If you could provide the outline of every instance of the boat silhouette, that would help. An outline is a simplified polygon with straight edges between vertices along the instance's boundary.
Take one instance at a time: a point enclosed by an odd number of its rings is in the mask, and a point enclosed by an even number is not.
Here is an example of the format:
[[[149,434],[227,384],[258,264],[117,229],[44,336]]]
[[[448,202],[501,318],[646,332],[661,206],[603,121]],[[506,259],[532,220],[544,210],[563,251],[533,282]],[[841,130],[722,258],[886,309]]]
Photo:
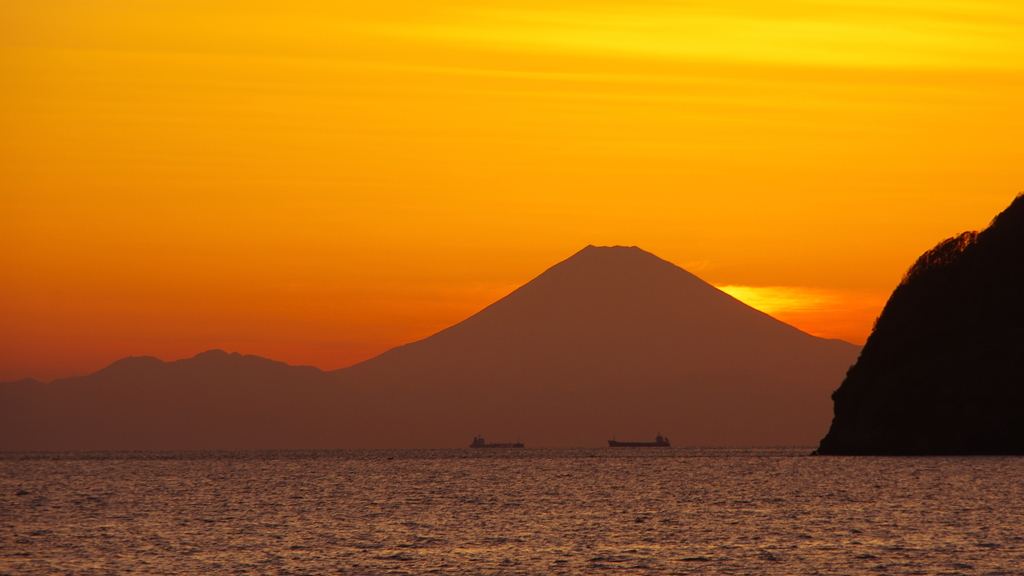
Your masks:
[[[654,442],[620,442],[613,439],[608,441],[610,447],[670,447],[670,443],[668,438],[662,436],[659,432]]]
[[[512,443],[486,443],[483,437],[474,437],[472,444],[469,446],[472,448],[523,448],[524,444],[520,442]]]

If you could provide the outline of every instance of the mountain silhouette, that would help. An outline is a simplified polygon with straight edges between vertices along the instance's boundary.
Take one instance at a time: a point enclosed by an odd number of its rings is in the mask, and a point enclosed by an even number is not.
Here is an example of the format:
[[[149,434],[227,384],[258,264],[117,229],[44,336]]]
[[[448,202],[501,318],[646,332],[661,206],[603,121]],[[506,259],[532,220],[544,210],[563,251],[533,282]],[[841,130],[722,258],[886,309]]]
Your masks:
[[[834,396],[834,419],[817,452],[821,454],[1024,454],[1024,237],[1024,197],[1020,196],[982,232],[968,232],[944,241],[922,256],[912,267],[890,297],[858,361]]]
[[[469,429],[504,438],[526,437],[534,444],[598,446],[613,435],[651,439],[661,429],[680,445],[769,445],[814,443],[814,431],[827,429],[828,398],[859,353],[859,347],[840,341],[815,338],[750,307],[678,267],[636,247],[588,247],[470,318],[424,340],[393,349],[377,357],[337,373],[351,388],[382,395],[403,424],[391,431],[371,418],[360,418],[350,433],[367,445],[382,437],[417,445],[459,445]]]
[[[308,429],[304,414],[316,411],[318,400],[331,396],[336,383],[328,374],[314,367],[293,366],[255,356],[211,350],[190,358],[167,363],[153,357],[127,357],[91,375],[60,379],[47,384],[25,381],[0,384],[0,450],[165,450],[186,449],[327,447]]]
[[[528,446],[600,446],[609,438],[650,440],[659,430],[672,438],[674,445],[752,445],[811,444],[828,429],[829,397],[861,349],[845,342],[814,337],[753,309],[680,268],[636,247],[588,247],[471,317],[426,339],[395,348],[355,366],[327,373],[308,367],[292,367],[263,359],[211,351],[190,359],[165,364],[155,359],[125,359],[94,375],[37,386],[0,386],[0,395],[20,394],[18,401],[0,403],[0,419],[16,404],[35,406],[20,417],[24,431],[38,426],[34,411],[60,406],[62,417],[73,423],[82,421],[85,404],[119,426],[105,425],[106,435],[76,446],[121,447],[133,426],[149,427],[148,438],[166,448],[458,447],[480,433],[493,441],[524,440]],[[58,430],[41,436],[19,433],[4,423],[0,446],[70,446]],[[64,424],[65,431],[77,426],[79,440],[103,420],[89,417],[93,424]],[[158,409],[159,419],[145,416]]]

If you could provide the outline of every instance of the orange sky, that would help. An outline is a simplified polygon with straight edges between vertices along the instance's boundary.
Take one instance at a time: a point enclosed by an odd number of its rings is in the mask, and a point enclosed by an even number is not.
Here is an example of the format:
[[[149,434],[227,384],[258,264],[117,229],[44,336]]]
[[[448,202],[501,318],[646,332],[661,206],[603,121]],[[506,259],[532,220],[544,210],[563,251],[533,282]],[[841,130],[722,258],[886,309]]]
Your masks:
[[[171,360],[216,347],[328,368],[342,367],[459,321],[588,244],[638,245],[811,333],[862,343],[882,303],[916,256],[946,236],[983,226],[1024,187],[1024,5],[1014,2],[597,2],[589,1],[143,2],[29,0],[0,2],[0,380],[85,374],[127,355],[152,355]]]

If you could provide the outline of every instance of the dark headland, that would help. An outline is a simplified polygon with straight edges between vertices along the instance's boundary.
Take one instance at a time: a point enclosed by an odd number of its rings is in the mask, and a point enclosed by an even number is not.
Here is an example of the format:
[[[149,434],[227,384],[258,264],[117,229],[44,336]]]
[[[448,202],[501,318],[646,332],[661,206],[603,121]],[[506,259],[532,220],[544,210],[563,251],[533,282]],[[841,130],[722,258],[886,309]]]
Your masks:
[[[399,448],[464,447],[477,432],[493,438],[521,438],[529,446],[602,446],[611,437],[648,438],[661,429],[681,445],[811,445],[828,430],[830,395],[860,351],[857,345],[814,337],[744,304],[684,270],[637,247],[587,247],[471,317],[424,340],[400,346],[355,366],[331,372],[215,350],[171,363],[150,357],[124,359],[93,375],[50,382],[0,384],[0,450],[335,448]]]
[[[939,455],[1024,454],[1024,196],[1020,196],[982,232],[968,232],[945,240],[919,258],[890,297],[857,362],[833,396],[835,417],[817,452],[821,454],[846,455]]]

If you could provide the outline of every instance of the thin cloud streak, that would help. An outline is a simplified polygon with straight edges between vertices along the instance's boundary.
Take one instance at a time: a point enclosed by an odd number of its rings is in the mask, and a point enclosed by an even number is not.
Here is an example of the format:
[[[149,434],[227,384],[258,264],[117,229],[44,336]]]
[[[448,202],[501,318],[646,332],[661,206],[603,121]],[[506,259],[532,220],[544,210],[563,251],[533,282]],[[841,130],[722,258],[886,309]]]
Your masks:
[[[719,289],[750,306],[813,335],[828,338],[838,338],[857,344],[863,344],[886,300],[885,295],[880,294],[795,286],[762,286],[718,285]]]
[[[434,21],[382,23],[374,28],[377,33],[446,43],[479,45],[508,50],[764,64],[895,69],[905,68],[1018,69],[1024,65],[1017,57],[1024,45],[1024,37],[1020,34],[1022,10],[1012,3],[964,4],[905,3],[899,6],[845,2],[807,3],[790,1],[772,5],[771,10],[737,2],[679,6],[660,4],[614,6],[587,4],[549,9],[463,6],[452,6],[437,12]]]

